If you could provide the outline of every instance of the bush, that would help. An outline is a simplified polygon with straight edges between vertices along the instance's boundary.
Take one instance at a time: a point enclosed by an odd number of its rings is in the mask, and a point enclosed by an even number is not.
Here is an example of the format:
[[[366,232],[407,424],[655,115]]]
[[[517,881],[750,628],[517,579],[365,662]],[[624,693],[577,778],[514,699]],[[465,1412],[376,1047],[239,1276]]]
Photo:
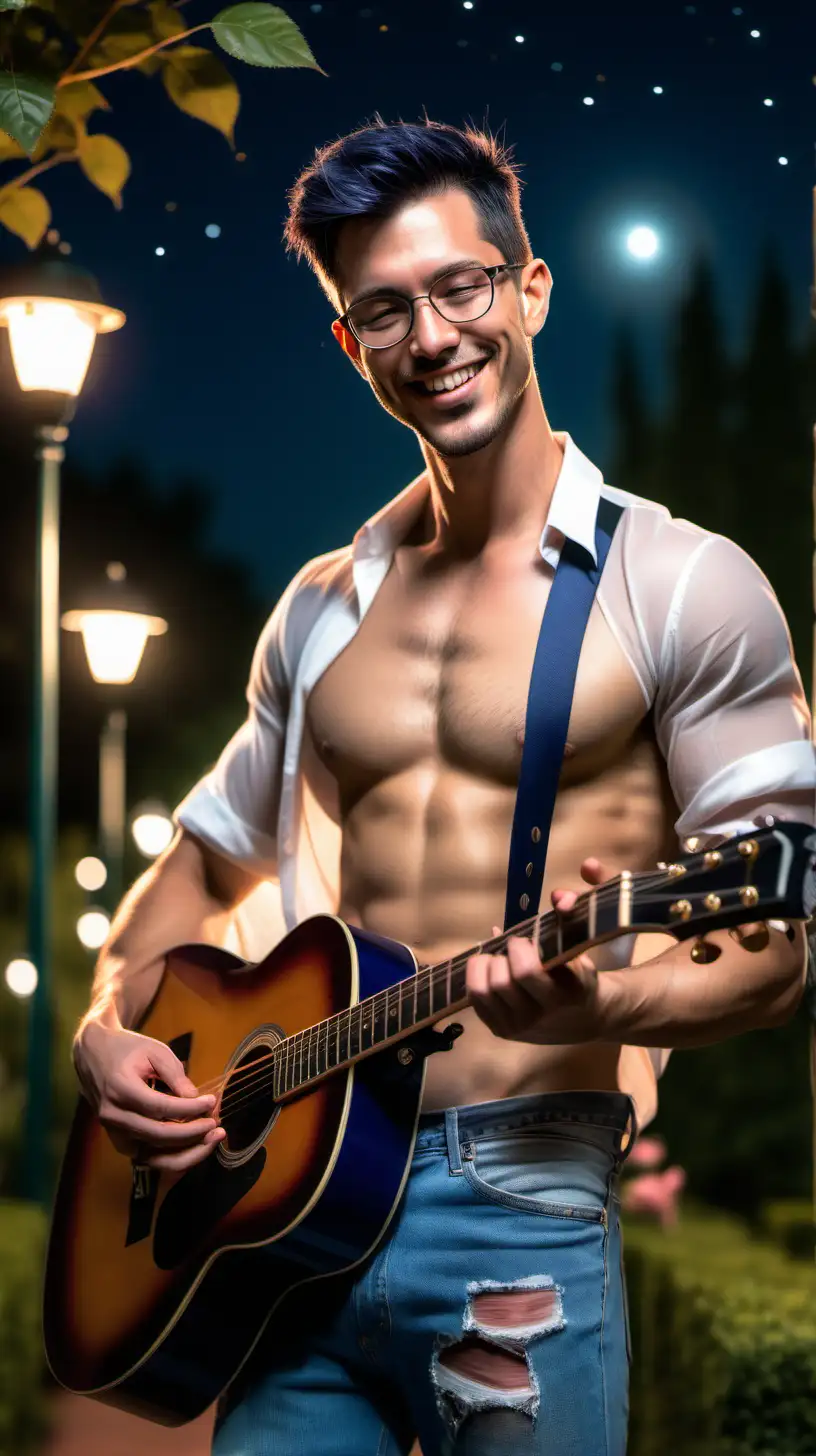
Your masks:
[[[21,1456],[35,1449],[44,1431],[44,1363],[41,1316],[41,1287],[47,1225],[43,1212],[36,1205],[0,1199],[0,1456]]]
[[[778,1245],[793,1258],[813,1261],[816,1250],[816,1230],[812,1203],[802,1199],[787,1199],[766,1203],[759,1212],[758,1231],[760,1236]]]
[[[633,1342],[632,1407],[629,1456],[655,1456],[655,1452],[671,1452],[671,1456],[812,1456],[816,1449],[816,1269],[792,1261],[780,1249],[753,1240],[744,1226],[723,1215],[690,1213],[671,1231],[629,1220],[626,1226],[626,1260]]]

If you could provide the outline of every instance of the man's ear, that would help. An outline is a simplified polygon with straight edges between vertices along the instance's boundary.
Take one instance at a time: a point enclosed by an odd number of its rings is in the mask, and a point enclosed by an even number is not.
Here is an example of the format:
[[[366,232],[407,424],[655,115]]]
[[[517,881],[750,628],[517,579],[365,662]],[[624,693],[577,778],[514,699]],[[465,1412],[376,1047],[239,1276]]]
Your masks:
[[[343,351],[361,374],[365,378],[365,371],[362,364],[360,344],[350,329],[346,328],[336,319],[331,326],[333,335]]]

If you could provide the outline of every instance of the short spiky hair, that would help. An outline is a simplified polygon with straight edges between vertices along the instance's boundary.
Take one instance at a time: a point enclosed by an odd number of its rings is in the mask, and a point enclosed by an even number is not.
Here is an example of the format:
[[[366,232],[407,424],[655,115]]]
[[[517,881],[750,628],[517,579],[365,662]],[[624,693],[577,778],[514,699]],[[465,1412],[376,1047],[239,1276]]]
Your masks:
[[[288,250],[307,259],[334,305],[339,303],[336,257],[340,229],[349,219],[390,217],[403,203],[457,186],[468,193],[481,220],[485,240],[496,246],[507,262],[528,262],[533,255],[521,214],[518,170],[509,150],[489,132],[470,127],[461,129],[425,118],[422,123],[387,123],[377,114],[373,122],[319,149],[289,192],[289,212],[283,236]]]

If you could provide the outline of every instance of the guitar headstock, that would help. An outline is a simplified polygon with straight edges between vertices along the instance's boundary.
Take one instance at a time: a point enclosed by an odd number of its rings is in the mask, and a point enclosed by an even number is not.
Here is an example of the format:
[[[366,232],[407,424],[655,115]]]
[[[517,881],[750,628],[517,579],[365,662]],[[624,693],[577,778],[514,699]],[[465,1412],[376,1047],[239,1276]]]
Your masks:
[[[653,874],[632,876],[632,928],[659,927],[682,940],[713,930],[766,919],[809,920],[816,908],[816,829],[813,825],[779,820],[768,827],[727,840],[714,849],[691,852]]]

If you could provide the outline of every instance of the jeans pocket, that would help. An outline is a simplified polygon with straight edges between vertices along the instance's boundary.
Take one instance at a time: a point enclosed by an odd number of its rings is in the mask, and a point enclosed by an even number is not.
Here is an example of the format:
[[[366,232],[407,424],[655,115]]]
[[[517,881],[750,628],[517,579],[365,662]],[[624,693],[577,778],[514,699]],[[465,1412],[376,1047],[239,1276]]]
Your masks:
[[[607,1189],[614,1158],[599,1147],[578,1137],[565,1136],[559,1133],[534,1131],[466,1141],[462,1149],[462,1168],[468,1183],[479,1196],[496,1205],[559,1218],[569,1218],[604,1223]]]

